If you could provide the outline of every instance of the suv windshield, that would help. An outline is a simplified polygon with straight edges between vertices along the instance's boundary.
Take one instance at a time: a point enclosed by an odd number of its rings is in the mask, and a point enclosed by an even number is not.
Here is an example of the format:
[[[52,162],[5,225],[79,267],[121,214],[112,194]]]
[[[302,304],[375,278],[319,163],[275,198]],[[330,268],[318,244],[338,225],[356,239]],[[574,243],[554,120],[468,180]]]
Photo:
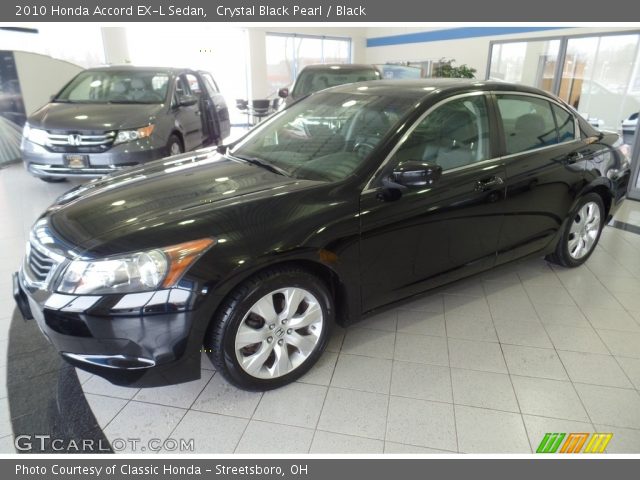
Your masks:
[[[86,71],[79,74],[54,98],[52,102],[79,103],[119,103],[150,104],[163,103],[167,96],[167,90],[169,82],[169,74],[161,71],[148,71],[144,70],[136,71],[129,70],[115,71]]]
[[[252,132],[231,151],[232,156],[266,163],[291,176],[304,179],[326,181],[336,181],[344,179],[358,168],[381,140],[403,116],[413,109],[419,96],[410,92],[402,95],[386,96],[365,93],[321,92],[286,109]]]
[[[332,68],[330,67],[326,69],[308,69],[301,72],[295,84],[292,94],[293,98],[298,98],[331,87],[351,83],[380,79],[380,74],[375,68],[367,68],[359,70],[343,70],[338,67]]]

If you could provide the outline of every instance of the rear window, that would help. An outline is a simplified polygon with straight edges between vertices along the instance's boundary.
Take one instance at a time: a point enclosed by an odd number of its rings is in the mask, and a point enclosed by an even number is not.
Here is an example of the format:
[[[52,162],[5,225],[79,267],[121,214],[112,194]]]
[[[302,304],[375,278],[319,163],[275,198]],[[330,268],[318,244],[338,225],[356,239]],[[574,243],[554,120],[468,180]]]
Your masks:
[[[343,70],[339,68],[332,69],[330,68],[326,70],[303,70],[298,77],[292,95],[297,98],[331,87],[351,83],[380,79],[380,74],[376,69],[372,68],[357,70]]]

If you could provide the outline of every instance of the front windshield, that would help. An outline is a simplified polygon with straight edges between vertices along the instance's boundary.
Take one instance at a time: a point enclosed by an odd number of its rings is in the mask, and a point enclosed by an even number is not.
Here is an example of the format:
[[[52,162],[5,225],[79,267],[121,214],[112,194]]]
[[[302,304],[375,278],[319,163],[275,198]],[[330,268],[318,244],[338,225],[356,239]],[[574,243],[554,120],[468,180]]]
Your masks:
[[[300,74],[295,84],[292,94],[293,98],[299,98],[315,92],[335,86],[358,82],[381,79],[378,71],[372,68],[358,70],[334,68],[336,69],[319,70],[315,69],[303,70]]]
[[[250,134],[230,152],[235,157],[263,161],[293,177],[313,180],[336,181],[344,179],[356,170],[381,140],[403,116],[413,108],[418,98],[412,93],[383,95],[361,93],[321,92],[293,105]]]
[[[169,80],[169,76],[166,72],[146,70],[109,70],[107,71],[86,71],[79,74],[67,85],[53,101],[68,103],[92,103],[96,104],[109,103],[156,104],[165,102]]]

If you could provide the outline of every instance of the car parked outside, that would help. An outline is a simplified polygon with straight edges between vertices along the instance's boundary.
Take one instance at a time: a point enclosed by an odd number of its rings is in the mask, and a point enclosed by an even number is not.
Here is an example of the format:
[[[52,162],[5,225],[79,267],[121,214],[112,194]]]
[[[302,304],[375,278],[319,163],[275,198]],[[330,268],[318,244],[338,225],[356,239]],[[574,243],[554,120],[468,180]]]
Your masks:
[[[25,318],[34,317],[41,330],[68,362],[122,385],[143,386],[182,382],[200,377],[201,351],[210,356],[218,372],[238,388],[266,391],[292,382],[311,368],[325,348],[334,322],[346,326],[379,309],[456,280],[526,256],[543,256],[564,267],[578,267],[591,256],[603,229],[625,197],[630,165],[618,134],[595,131],[574,109],[548,93],[530,87],[494,82],[452,80],[378,81],[339,86],[313,94],[270,118],[232,144],[154,162],[77,187],[58,199],[34,224],[21,270],[14,276],[14,296]]]
[[[298,75],[291,89],[287,88],[282,88],[278,91],[278,95],[285,100],[283,105],[287,106],[296,101],[312,93],[328,88],[345,84],[366,81],[382,79],[382,75],[380,71],[375,65],[361,64],[315,64],[304,67]]]
[[[210,73],[187,69],[122,66],[111,66],[84,70],[75,77],[45,105],[29,116],[25,125],[21,145],[21,153],[26,167],[31,174],[45,181],[61,181],[70,176],[98,177],[131,166],[205,146],[220,144],[230,133],[229,113],[224,99]]]

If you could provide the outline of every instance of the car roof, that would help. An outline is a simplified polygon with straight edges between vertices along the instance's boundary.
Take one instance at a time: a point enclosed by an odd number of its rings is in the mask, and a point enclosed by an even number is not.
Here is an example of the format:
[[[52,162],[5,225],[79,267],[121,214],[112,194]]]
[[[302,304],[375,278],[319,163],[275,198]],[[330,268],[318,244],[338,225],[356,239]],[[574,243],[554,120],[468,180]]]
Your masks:
[[[369,70],[377,70],[374,64],[341,64],[335,63],[333,64],[314,64],[308,65],[303,68],[304,71],[318,71],[341,70],[348,71],[368,69]]]
[[[128,64],[119,65],[115,64],[113,65],[109,65],[97,67],[89,68],[84,71],[88,71],[153,71],[157,71],[176,74],[191,69],[185,68],[165,67],[143,66],[139,66]]]
[[[371,94],[388,95],[397,94],[402,91],[425,97],[435,93],[449,95],[474,91],[511,91],[541,95],[554,99],[552,95],[539,89],[523,85],[505,82],[473,79],[438,78],[429,78],[425,79],[397,80],[382,80],[359,82],[355,84],[349,84],[333,87],[328,90],[336,92],[352,93],[356,89],[360,92],[366,91]]]

